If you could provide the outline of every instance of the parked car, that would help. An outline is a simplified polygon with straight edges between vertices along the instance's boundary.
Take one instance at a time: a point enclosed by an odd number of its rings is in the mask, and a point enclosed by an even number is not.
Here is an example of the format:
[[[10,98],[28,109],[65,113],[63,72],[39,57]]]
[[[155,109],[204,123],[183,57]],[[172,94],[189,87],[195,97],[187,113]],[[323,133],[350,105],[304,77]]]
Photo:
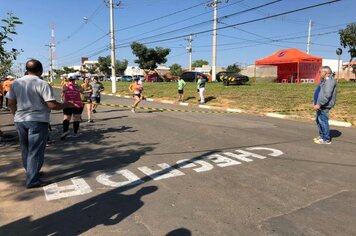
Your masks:
[[[219,82],[223,82],[225,86],[228,86],[233,84],[237,85],[241,85],[245,84],[249,81],[249,77],[241,74],[240,73],[232,72],[222,71],[218,73],[217,72],[216,79]]]
[[[161,78],[156,74],[151,74],[147,75],[146,81],[149,82],[163,82],[163,79]]]
[[[133,77],[129,75],[124,75],[123,77],[122,75],[121,81],[122,81],[126,82],[124,81],[129,82],[133,81]]]
[[[186,82],[195,82],[197,81],[197,77],[198,75],[202,75],[204,78],[208,79],[208,78],[205,74],[198,72],[190,71],[192,72],[183,72],[181,76],[179,77],[182,79]]]

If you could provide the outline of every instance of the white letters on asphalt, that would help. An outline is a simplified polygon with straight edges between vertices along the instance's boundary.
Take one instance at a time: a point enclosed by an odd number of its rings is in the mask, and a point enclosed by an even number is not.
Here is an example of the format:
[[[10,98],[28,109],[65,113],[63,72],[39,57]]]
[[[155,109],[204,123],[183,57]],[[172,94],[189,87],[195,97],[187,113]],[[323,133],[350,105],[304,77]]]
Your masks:
[[[105,173],[100,175],[96,178],[97,182],[98,182],[104,185],[112,187],[119,187],[127,185],[135,185],[143,183],[144,181],[140,179],[140,178],[130,171],[125,169],[123,170],[119,170],[117,171],[113,174],[107,174]],[[125,181],[114,181],[109,179],[114,176],[115,175],[116,175],[124,177],[128,180]]]
[[[208,171],[214,168],[215,167],[211,164],[205,161],[201,160],[191,160],[185,159],[183,160],[177,161],[178,166],[180,169],[185,168],[192,168],[198,166],[196,165],[201,165],[201,167],[193,169],[194,171],[199,172],[203,172]]]
[[[241,162],[236,161],[229,158],[223,156],[219,154],[214,154],[210,155],[203,158],[211,161],[217,164],[217,166],[222,167],[226,167],[228,166],[241,164]]]
[[[73,196],[83,195],[92,192],[90,186],[86,183],[84,179],[75,177],[70,179],[73,184],[71,185],[63,186],[59,187],[56,183],[48,185],[43,187],[45,194],[46,198],[48,201],[53,200],[70,197]]]
[[[176,169],[165,163],[157,164],[157,165],[162,168],[159,170],[153,170],[148,167],[139,167],[138,169],[151,178],[155,180],[159,180],[168,178],[180,176],[185,175],[184,173]]]
[[[212,154],[202,157],[203,160],[185,159],[177,161],[177,167],[173,167],[166,163],[156,164],[161,169],[154,170],[146,166],[136,168],[148,177],[154,180],[159,180],[186,175],[178,169],[186,169],[191,168],[196,172],[203,172],[212,170],[214,167],[209,161],[214,163],[220,167],[227,167],[242,164],[242,162],[253,162],[251,158],[264,159],[268,157],[247,151],[259,151],[263,152],[268,151],[268,156],[275,157],[283,155],[283,152],[277,149],[262,147],[248,147],[246,151],[239,149],[232,152],[227,152],[219,154]],[[71,178],[72,185],[63,186],[59,187],[56,183],[43,187],[47,201],[87,194],[93,191],[83,178]],[[121,170],[118,170],[113,173],[104,173],[97,176],[96,181],[106,186],[117,188],[118,187],[137,185],[145,182],[141,176],[141,178],[129,170],[125,169]]]

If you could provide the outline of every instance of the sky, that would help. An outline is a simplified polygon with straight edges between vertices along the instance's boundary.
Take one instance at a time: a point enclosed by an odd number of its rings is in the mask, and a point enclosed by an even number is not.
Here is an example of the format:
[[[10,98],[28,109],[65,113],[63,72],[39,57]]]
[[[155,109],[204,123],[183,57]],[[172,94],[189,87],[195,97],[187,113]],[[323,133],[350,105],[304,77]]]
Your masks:
[[[307,47],[308,25],[312,20],[310,54],[327,59],[337,59],[336,49],[341,47],[338,31],[345,28],[348,24],[356,22],[356,16],[354,12],[356,5],[356,0],[344,0],[304,10],[300,9],[328,2],[332,0],[222,0],[218,5],[217,58],[217,67],[237,64],[244,67],[281,49],[290,48],[297,48],[306,53]],[[89,60],[97,60],[98,56],[110,56],[110,11],[106,0],[0,0],[0,19],[7,18],[7,13],[12,13],[24,23],[16,28],[18,35],[13,36],[13,42],[8,43],[8,47],[24,50],[14,64],[18,67],[24,67],[24,63],[31,58],[38,59],[44,64],[45,70],[49,70],[50,60],[49,45],[51,41],[51,29],[53,25],[55,50],[54,64],[57,69],[66,66],[80,65],[80,57],[89,57]],[[114,10],[114,21],[116,53],[116,60],[128,59],[130,66],[136,66],[130,45],[134,40],[150,48],[160,47],[172,49],[164,65],[170,66],[176,62],[185,68],[189,66],[189,55],[187,50],[189,34],[192,34],[192,60],[205,60],[212,64],[212,48],[213,8],[208,5],[213,1],[199,0],[113,0],[116,6]],[[349,60],[347,49],[343,49],[341,58],[344,62]]]

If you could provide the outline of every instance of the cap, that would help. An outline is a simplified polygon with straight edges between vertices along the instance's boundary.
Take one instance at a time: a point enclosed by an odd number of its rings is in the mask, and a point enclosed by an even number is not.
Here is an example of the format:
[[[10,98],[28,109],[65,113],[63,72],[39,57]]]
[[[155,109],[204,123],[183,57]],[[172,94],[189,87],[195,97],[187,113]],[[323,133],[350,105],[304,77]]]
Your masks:
[[[70,80],[77,80],[79,78],[76,76],[72,76],[72,75],[67,78]]]

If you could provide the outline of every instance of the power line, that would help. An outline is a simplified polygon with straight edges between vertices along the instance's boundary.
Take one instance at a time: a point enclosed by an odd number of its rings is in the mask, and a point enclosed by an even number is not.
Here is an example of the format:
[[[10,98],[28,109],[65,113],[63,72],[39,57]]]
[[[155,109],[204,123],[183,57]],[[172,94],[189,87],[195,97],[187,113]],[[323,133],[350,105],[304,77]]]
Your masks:
[[[219,27],[218,30],[221,30],[231,28],[236,26],[248,24],[268,19],[297,12],[318,7],[329,4],[341,1],[342,0],[333,0],[328,2],[324,3],[317,4],[301,8],[280,13],[269,16],[264,17],[235,24],[222,27]],[[150,44],[168,41],[181,38],[187,37],[189,34],[184,34],[186,35],[181,35],[169,38],[163,39],[147,42],[144,43],[146,44]],[[211,30],[206,30],[193,33],[195,35],[203,34],[212,32],[213,30],[209,29]],[[127,44],[125,45],[118,46],[118,48],[123,48],[128,46]]]
[[[177,29],[172,30],[167,32],[161,33],[156,35],[143,38],[137,40],[135,41],[140,41],[165,35],[172,33],[176,33],[178,31],[185,30],[190,28],[195,27],[213,22],[213,20],[210,20],[202,22],[192,25]],[[281,1],[283,0],[276,0],[271,2],[257,6],[246,10],[241,11],[228,15],[217,18],[219,19],[224,19],[241,14],[258,9],[259,8],[261,8]],[[206,31],[209,32],[213,30],[211,30]]]
[[[80,26],[65,38],[64,39],[57,42],[57,46],[58,45],[70,39],[76,34],[82,30],[86,24],[84,21]],[[93,17],[97,15],[100,9],[103,5],[101,3],[91,15],[89,18],[91,19]]]

